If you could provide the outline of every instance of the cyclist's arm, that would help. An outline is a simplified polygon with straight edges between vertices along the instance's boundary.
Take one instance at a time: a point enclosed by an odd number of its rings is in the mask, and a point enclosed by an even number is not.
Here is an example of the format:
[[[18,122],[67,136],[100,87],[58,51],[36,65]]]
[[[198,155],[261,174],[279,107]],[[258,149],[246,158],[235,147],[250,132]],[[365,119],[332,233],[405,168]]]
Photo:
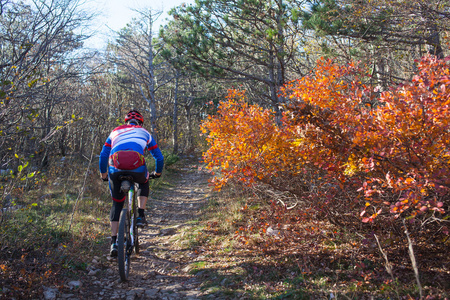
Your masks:
[[[108,138],[103,146],[102,150],[99,157],[99,169],[103,179],[105,179],[104,174],[107,174],[108,161],[111,150],[111,141],[109,137]]]
[[[155,160],[155,172],[157,176],[161,175],[163,169],[164,163],[164,158],[161,151],[153,139],[148,145],[147,148],[148,149]]]

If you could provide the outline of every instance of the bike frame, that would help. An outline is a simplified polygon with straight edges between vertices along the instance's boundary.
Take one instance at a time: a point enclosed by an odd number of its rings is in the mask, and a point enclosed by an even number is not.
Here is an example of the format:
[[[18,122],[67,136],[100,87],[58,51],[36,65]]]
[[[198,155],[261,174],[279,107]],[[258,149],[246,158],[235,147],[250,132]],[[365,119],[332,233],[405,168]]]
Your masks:
[[[131,245],[129,252],[130,250],[130,256],[135,244],[134,234],[135,236],[135,220],[134,216],[136,212],[136,202],[135,191],[135,187],[134,183],[132,183],[130,189],[128,193],[128,209],[130,224],[130,229]]]
[[[138,230],[136,224],[135,225],[137,214],[137,207],[135,189],[135,184],[130,178],[124,177],[121,183],[121,187],[127,194],[126,201],[120,215],[118,237],[119,244],[118,251],[118,260],[119,274],[122,281],[127,281],[131,265],[131,256],[134,249],[137,255],[139,253]]]

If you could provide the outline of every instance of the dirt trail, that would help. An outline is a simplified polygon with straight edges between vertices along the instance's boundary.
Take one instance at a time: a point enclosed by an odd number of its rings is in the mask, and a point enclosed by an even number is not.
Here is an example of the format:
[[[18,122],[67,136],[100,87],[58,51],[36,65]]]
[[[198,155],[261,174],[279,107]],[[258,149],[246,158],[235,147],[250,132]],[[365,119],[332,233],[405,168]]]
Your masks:
[[[187,265],[195,259],[196,255],[187,248],[181,249],[172,241],[179,235],[194,221],[198,219],[201,212],[201,208],[207,201],[210,190],[207,179],[211,176],[195,164],[187,164],[177,172],[178,179],[174,181],[173,186],[165,186],[150,196],[147,212],[148,227],[140,231],[141,250],[140,255],[134,256],[129,282],[120,282],[117,267],[117,259],[111,259],[106,254],[102,257],[96,257],[89,266],[89,274],[86,279],[69,283],[73,293],[60,294],[58,299],[200,299],[204,297],[200,289],[201,279],[188,273]]]

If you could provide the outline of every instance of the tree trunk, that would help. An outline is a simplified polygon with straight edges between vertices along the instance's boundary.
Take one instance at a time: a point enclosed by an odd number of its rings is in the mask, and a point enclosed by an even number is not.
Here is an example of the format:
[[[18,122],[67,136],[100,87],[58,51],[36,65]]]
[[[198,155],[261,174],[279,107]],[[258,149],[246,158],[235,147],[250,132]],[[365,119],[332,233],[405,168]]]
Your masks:
[[[185,106],[187,122],[188,131],[187,138],[187,142],[186,149],[191,149],[193,144],[192,132],[192,128],[191,111],[191,106],[190,104],[192,99],[190,99],[189,103],[186,105]]]
[[[440,59],[443,59],[444,57],[443,49],[440,40],[439,32],[435,23],[433,21],[433,23],[429,25],[429,29],[430,33],[427,39],[428,47],[428,53],[435,56]]]
[[[68,131],[67,127],[65,127],[62,129],[61,136],[59,142],[59,146],[60,152],[62,156],[66,156],[66,145],[67,131]]]
[[[443,59],[444,57],[443,49],[440,41],[440,37],[438,27],[435,21],[436,16],[434,14],[429,8],[425,6],[421,6],[422,20],[425,20],[426,25],[428,33],[428,36],[426,37],[427,51],[429,54],[434,55],[439,59]]]
[[[178,70],[176,71],[175,84],[174,98],[173,115],[173,153],[176,154],[178,153],[178,94],[179,76],[179,72]]]
[[[149,97],[150,102],[149,102],[151,117],[151,129],[152,135],[157,143],[156,122],[156,115],[157,115],[155,103],[155,83],[154,70],[153,43],[152,41],[153,37],[153,33],[152,29],[153,25],[153,20],[151,11],[148,16],[148,33],[147,31],[148,37],[148,64],[149,76],[148,80],[149,86]]]

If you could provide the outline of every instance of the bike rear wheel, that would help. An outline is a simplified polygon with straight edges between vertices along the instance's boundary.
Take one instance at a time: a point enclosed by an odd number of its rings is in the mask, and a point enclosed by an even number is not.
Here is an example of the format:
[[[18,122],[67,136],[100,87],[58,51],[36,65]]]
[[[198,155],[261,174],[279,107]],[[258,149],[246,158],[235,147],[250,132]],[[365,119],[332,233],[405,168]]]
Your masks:
[[[130,217],[127,209],[123,209],[120,216],[117,240],[118,240],[118,262],[119,274],[122,281],[126,281],[128,279],[130,268],[131,259],[129,250],[131,246],[130,229]]]
[[[137,212],[136,207],[134,207],[135,214],[134,215],[134,220],[133,224],[134,230],[134,249],[136,254],[139,254],[139,240],[138,229],[139,229],[137,225],[136,226]]]

